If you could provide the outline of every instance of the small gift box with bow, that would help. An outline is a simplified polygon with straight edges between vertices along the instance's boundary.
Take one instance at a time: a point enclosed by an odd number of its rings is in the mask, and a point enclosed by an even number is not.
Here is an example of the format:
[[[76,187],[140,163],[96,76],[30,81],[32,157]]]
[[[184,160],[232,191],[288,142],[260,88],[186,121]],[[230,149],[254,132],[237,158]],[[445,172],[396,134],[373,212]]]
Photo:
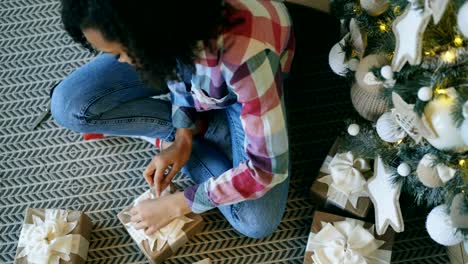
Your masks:
[[[32,264],[47,263],[45,264],[85,263],[87,257],[89,245],[89,241],[92,225],[90,219],[82,212],[53,209],[38,209],[28,208],[26,212],[25,219],[20,235],[15,259],[15,263],[20,264]]]
[[[204,226],[203,218],[199,215],[193,214],[176,218],[166,226],[151,235],[146,235],[143,229],[138,230],[134,227],[134,223],[130,221],[131,216],[130,211],[134,205],[141,201],[153,198],[150,189],[135,200],[133,204],[127,207],[121,212],[117,216],[132,238],[137,244],[149,261],[153,264],[158,264],[169,258],[191,238],[196,234],[201,231]],[[161,197],[170,193],[169,188],[161,193]]]
[[[319,175],[311,187],[311,192],[326,202],[359,217],[365,217],[371,206],[371,202],[366,189],[367,179],[373,175],[368,161],[355,156],[352,152],[337,153],[339,145],[339,140],[337,140],[331,149],[320,170]]]
[[[358,220],[339,216],[318,211],[316,211],[309,236],[303,264],[333,264],[338,263],[357,264],[368,263],[379,264],[390,263],[394,236],[393,230],[389,229],[384,235],[380,236],[374,234],[374,225]]]

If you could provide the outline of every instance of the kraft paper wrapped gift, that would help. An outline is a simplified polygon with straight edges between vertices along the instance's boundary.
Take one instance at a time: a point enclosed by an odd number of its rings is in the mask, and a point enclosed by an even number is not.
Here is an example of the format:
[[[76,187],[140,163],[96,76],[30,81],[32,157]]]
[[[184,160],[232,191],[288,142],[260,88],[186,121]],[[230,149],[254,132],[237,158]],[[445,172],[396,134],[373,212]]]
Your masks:
[[[447,247],[447,253],[449,257],[450,261],[451,264],[464,264],[468,263],[468,241],[466,241],[459,244],[452,246]]]
[[[367,179],[371,177],[372,173],[369,162],[360,158],[355,156],[352,152],[348,152],[338,153],[340,138],[334,144],[328,154],[320,170],[318,175],[311,188],[311,193],[327,204],[331,204],[356,216],[361,217],[366,217],[369,210],[372,204],[367,192]]]
[[[143,230],[136,230],[130,220],[130,211],[134,204],[152,197],[149,190],[135,200],[135,203],[127,207],[121,212],[118,214],[118,218],[125,227],[127,231],[147,258],[152,264],[159,264],[170,257],[192,237],[203,229],[204,225],[203,219],[200,215],[192,214],[177,218],[167,225],[159,230],[154,234],[150,236],[146,235]],[[161,195],[165,195],[171,192],[165,192]]]
[[[327,213],[316,211],[314,217],[308,240],[303,264],[333,264],[337,263],[358,264],[364,263],[375,264],[379,264],[390,263],[394,238],[394,231],[389,228],[383,236],[376,235],[373,224],[350,218],[347,218]]]
[[[81,212],[56,209],[40,209],[28,208],[26,212],[23,226],[21,232],[16,253],[15,263],[20,264],[37,264],[41,263],[54,264],[70,264],[85,263],[87,258],[90,234],[92,228],[92,224],[88,216]]]

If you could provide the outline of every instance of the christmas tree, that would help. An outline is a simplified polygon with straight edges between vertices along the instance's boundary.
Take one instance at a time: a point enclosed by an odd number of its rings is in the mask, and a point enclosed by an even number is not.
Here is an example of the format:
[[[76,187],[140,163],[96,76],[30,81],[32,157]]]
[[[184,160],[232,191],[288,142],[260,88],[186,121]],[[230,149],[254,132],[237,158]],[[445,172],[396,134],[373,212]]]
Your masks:
[[[429,214],[426,226],[431,237],[437,242],[444,245],[454,245],[467,240],[468,230],[468,54],[468,0],[335,0],[332,4],[332,11],[341,21],[344,34],[343,39],[331,49],[329,58],[330,66],[334,72],[346,78],[350,82],[352,103],[362,118],[352,122],[340,151],[350,151],[360,158],[376,160],[374,168],[376,176],[367,182],[368,191],[375,207],[377,229],[385,229],[390,225],[397,231],[404,231],[398,199],[401,191],[413,195],[417,204],[433,208]]]

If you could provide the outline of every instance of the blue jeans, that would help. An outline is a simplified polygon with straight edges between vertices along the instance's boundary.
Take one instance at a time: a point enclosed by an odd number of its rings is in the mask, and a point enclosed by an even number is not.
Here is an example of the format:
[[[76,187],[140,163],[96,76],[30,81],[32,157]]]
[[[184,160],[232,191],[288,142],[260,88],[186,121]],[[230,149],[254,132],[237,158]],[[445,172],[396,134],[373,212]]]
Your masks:
[[[150,97],[158,95],[158,91],[144,84],[139,78],[135,70],[129,65],[117,62],[114,56],[104,54],[98,56],[92,61],[76,70],[56,87],[51,100],[51,109],[54,119],[62,126],[80,133],[100,133],[112,135],[143,136],[158,138],[168,141],[172,141],[176,131],[171,122],[171,103],[166,101]],[[190,159],[182,170],[187,175],[196,183],[201,183],[212,177],[216,177],[247,159],[243,146],[244,134],[240,119],[240,104],[235,104],[225,109],[208,112],[208,129],[203,138],[195,138]],[[220,211],[235,229],[248,237],[261,238],[271,234],[279,225],[285,210],[287,199],[289,179],[271,189],[263,198],[218,207]]]

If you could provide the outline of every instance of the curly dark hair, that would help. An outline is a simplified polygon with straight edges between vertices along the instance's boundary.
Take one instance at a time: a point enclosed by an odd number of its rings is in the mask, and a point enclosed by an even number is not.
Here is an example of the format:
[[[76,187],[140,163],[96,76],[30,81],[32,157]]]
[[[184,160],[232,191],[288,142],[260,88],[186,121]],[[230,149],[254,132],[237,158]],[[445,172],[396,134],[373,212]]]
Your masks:
[[[183,1],[169,0],[73,0],[61,0],[62,7],[61,14],[64,27],[74,41],[80,43],[86,48],[93,51],[93,47],[88,43],[82,32],[83,29],[91,28],[99,30],[106,40],[120,43],[124,48],[137,67],[144,79],[154,86],[160,85],[169,79],[177,78],[175,74],[177,66],[177,60],[184,65],[190,65],[194,70],[194,60],[199,52],[197,42],[202,41],[206,43],[219,34],[226,22],[224,17],[225,5],[223,0],[204,0],[200,1],[194,0]]]

